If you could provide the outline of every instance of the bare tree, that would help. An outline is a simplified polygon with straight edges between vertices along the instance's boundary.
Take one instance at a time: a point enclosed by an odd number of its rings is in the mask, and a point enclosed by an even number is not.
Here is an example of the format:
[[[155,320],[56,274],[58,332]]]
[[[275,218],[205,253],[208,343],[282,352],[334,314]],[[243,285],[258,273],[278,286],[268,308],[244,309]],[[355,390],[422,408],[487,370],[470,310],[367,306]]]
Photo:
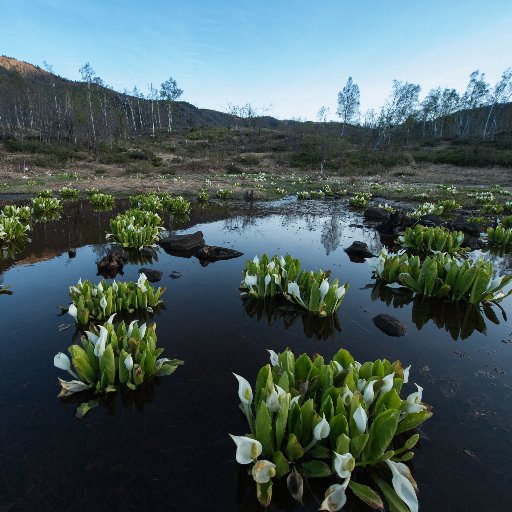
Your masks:
[[[500,106],[509,101],[512,95],[512,68],[507,68],[502,74],[501,78],[496,84],[493,89],[488,95],[489,101],[489,111],[483,128],[482,137],[485,140],[490,130],[493,135],[496,131],[497,117],[499,113]]]
[[[174,102],[183,94],[183,90],[178,87],[176,80],[171,77],[161,84],[160,92],[160,96],[163,100],[167,102],[168,118],[168,131],[171,132],[172,128],[173,114],[173,110]]]
[[[346,125],[347,124],[357,122],[359,118],[360,94],[359,86],[353,82],[352,77],[349,77],[345,86],[338,94],[338,107],[336,113],[343,123],[342,132],[342,136]]]
[[[94,81],[95,73],[91,65],[87,62],[84,66],[79,69],[83,81],[87,83],[87,92],[91,125],[94,145],[96,145],[96,133],[92,103],[91,94],[91,85]]]

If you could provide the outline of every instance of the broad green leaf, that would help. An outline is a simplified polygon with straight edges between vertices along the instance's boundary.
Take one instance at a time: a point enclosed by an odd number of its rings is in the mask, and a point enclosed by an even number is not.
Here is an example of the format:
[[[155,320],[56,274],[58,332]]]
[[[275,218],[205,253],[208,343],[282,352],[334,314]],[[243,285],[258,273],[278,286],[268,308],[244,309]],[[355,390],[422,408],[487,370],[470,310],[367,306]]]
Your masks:
[[[399,434],[415,428],[417,427],[432,416],[432,411],[424,410],[417,413],[411,413],[406,416],[403,420],[399,422],[396,434]]]
[[[273,462],[276,466],[276,478],[280,478],[286,475],[290,471],[290,467],[286,459],[281,451],[275,451],[272,457]]]
[[[400,416],[400,411],[391,409],[383,412],[374,419],[369,430],[369,439],[362,454],[362,460],[364,461],[377,459],[386,451],[396,432]]]
[[[96,384],[96,373],[93,367],[90,363],[87,353],[78,345],[71,345],[68,350],[72,358],[72,362],[75,369],[81,381],[90,384]]]
[[[316,460],[312,460],[302,464],[302,468],[306,471],[306,476],[311,477],[317,478],[324,477],[331,475],[332,473],[330,466],[324,462]]]
[[[262,444],[262,456],[269,456],[273,453],[272,438],[272,426],[270,414],[267,405],[261,400],[256,416],[256,423],[255,427],[256,439]]]
[[[369,487],[365,485],[360,484],[350,479],[349,487],[354,493],[354,494],[373,509],[378,510],[384,510],[384,505],[380,497],[374,490]]]
[[[302,458],[304,452],[303,448],[298,441],[294,434],[290,434],[288,440],[286,451],[289,460],[292,461]]]
[[[276,449],[280,450],[282,444],[287,423],[289,408],[289,403],[290,399],[288,394],[282,400],[280,405],[280,409],[277,414],[275,422],[275,429]]]

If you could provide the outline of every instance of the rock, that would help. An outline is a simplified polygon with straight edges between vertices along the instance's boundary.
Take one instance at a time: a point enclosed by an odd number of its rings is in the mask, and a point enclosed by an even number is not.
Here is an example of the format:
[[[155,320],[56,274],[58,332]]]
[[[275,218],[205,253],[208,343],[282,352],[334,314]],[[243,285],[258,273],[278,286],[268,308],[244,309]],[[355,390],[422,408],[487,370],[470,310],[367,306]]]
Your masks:
[[[139,252],[140,256],[149,260],[155,259],[157,255],[157,251],[155,248],[151,247],[143,247]]]
[[[143,272],[146,276],[149,282],[154,283],[160,281],[164,273],[160,271],[155,269],[146,268],[142,268],[138,270],[139,274]]]
[[[375,255],[369,251],[367,244],[363,242],[358,241],[354,241],[350,246],[343,250],[348,254],[351,261],[354,262],[363,262],[365,258],[375,257]]]
[[[254,190],[247,191],[247,189],[244,193],[244,199],[247,201],[254,201]]]
[[[420,218],[417,222],[417,223],[427,227],[435,227],[442,226],[443,224],[443,220],[439,217],[435,215],[431,214],[428,214],[421,217]]]
[[[373,318],[374,323],[381,331],[390,336],[404,336],[407,330],[404,324],[399,320],[395,317],[385,314],[380,314]]]
[[[205,245],[196,253],[196,257],[203,263],[209,263],[221,260],[227,260],[240,257],[244,253],[231,249],[222,247]]]
[[[176,271],[172,271],[170,275],[168,276],[172,279],[177,279],[183,276],[182,275],[180,272]]]
[[[365,220],[370,221],[383,221],[389,217],[390,213],[385,211],[383,208],[371,207],[370,207],[365,210],[364,215]]]
[[[415,221],[407,216],[405,212],[401,210],[398,210],[391,214],[376,227],[376,229],[379,233],[389,235],[396,235],[396,233],[401,231],[405,231],[406,227],[414,225]]]
[[[468,222],[463,219],[459,219],[461,220],[457,220],[450,222],[446,223],[446,227],[451,230],[456,231],[461,231],[464,233],[473,237],[479,237],[480,233],[483,231],[483,227],[479,224],[474,222]]]
[[[98,269],[97,275],[100,275],[106,278],[114,278],[118,273],[122,273],[123,268],[124,264],[127,260],[127,255],[125,251],[120,247],[115,247],[110,249],[107,255],[97,262],[96,262]]]
[[[77,251],[76,249],[70,249],[69,248],[68,253],[69,258],[72,258],[76,257]]]
[[[467,234],[466,232],[464,235],[464,239],[461,245],[461,247],[468,248],[472,250],[480,249],[485,247],[485,243],[479,237],[475,237]]]
[[[200,230],[192,234],[176,235],[170,235],[160,240],[159,245],[167,252],[187,252],[197,250],[205,244],[203,234]]]

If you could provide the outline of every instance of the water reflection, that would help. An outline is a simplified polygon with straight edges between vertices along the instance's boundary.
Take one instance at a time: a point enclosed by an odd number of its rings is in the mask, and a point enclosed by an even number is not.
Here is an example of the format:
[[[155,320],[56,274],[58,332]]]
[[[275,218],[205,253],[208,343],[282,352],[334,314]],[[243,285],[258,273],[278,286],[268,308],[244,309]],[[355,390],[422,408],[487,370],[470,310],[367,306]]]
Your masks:
[[[341,325],[337,313],[327,318],[322,318],[307,311],[298,308],[282,297],[278,296],[261,300],[251,297],[242,299],[244,309],[246,314],[250,317],[260,321],[264,321],[269,325],[282,321],[283,328],[288,329],[293,326],[302,324],[303,331],[307,338],[313,338],[321,340],[333,339],[336,332],[341,332]]]

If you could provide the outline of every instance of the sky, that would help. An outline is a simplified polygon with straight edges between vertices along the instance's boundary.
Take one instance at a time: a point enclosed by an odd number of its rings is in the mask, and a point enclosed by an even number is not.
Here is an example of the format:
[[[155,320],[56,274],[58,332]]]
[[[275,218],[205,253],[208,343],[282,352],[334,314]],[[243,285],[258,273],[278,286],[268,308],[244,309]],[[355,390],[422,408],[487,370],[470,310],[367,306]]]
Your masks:
[[[330,108],[330,119],[335,119],[337,95],[351,75],[361,89],[361,109],[378,108],[389,94],[393,79],[421,84],[423,95],[437,85],[464,90],[471,72],[479,68],[493,85],[506,67],[512,66],[512,1],[508,0],[403,0],[145,0],[0,0],[0,53],[41,66],[46,60],[60,76],[79,80],[79,68],[88,61],[100,77],[118,90],[137,88],[147,90],[150,83],[157,86],[172,75],[184,92],[182,99],[202,108],[226,110],[228,104],[239,105],[250,102],[257,111],[283,119],[315,119],[322,104]]]

